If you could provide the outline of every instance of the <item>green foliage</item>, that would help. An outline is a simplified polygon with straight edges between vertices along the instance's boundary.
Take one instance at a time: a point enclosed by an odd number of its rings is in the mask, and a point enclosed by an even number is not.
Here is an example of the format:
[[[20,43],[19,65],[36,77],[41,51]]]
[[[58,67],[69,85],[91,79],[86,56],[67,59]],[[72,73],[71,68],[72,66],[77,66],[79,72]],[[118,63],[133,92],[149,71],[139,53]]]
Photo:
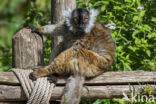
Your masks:
[[[37,7],[37,4],[33,2],[30,2],[30,6],[24,16],[25,17],[25,21],[24,26],[25,27],[32,25],[38,27],[42,25],[44,25],[48,23],[48,20],[50,20],[50,10],[49,12],[50,8],[44,9],[46,10],[40,10],[39,8],[35,8]],[[47,12],[49,13],[46,13]]]
[[[30,2],[29,0],[1,0],[0,3],[0,71],[6,71],[12,67],[12,38],[15,33],[20,29],[26,27],[30,25],[38,26],[47,24],[50,19],[50,1],[48,0],[35,0]],[[44,51],[50,50],[50,47],[47,48],[47,45],[45,45],[46,47]],[[45,60],[47,60],[49,59],[48,54],[44,55],[46,56]],[[51,52],[49,51],[48,51],[49,53]],[[47,61],[45,62],[48,63]]]
[[[22,16],[19,16],[18,12],[19,14],[20,10],[19,12],[17,5],[21,4],[19,0],[11,0],[13,1],[5,0],[1,0],[0,3],[0,71],[6,71],[12,67],[12,55],[11,57],[12,53],[12,38],[13,34],[14,34],[21,28],[23,23],[24,23]]]
[[[48,66],[50,57],[51,51],[51,39],[43,38],[45,39],[44,44],[44,54],[45,52],[44,57],[44,62],[46,66],[47,64]]]

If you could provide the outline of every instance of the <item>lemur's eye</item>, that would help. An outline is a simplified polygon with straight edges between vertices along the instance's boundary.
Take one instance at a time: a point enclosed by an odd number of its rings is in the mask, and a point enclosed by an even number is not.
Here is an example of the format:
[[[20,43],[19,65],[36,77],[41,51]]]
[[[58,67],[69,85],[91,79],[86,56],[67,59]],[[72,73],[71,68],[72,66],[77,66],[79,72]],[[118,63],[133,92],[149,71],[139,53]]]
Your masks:
[[[85,17],[84,22],[88,22],[88,18],[86,18]]]
[[[79,20],[76,18],[73,19],[75,23],[76,22]]]

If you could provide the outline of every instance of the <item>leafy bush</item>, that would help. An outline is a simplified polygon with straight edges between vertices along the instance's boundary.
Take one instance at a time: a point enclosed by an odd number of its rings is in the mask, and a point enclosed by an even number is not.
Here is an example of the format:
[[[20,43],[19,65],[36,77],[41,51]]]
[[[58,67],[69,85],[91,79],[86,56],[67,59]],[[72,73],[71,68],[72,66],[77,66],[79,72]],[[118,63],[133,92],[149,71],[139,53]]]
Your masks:
[[[22,28],[27,27],[25,26],[31,25],[38,26],[46,24],[50,21],[50,0],[34,0],[31,2],[28,0],[10,0],[12,1],[6,0],[1,0],[0,3],[0,71],[6,71],[12,67],[12,38],[14,34]],[[48,51],[50,54],[50,47],[47,48],[47,43],[45,51]],[[46,62],[48,61],[48,58],[45,58]],[[45,14],[44,16],[42,15]],[[45,56],[47,56],[48,54]]]

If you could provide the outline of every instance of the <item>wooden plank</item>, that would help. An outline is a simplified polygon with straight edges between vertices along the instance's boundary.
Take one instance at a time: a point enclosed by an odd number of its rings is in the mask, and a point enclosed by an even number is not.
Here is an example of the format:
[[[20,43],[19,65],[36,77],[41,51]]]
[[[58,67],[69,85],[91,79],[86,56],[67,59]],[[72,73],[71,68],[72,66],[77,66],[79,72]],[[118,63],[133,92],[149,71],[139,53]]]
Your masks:
[[[0,102],[0,104],[26,104],[26,102]]]
[[[141,83],[148,84],[155,83],[156,81],[156,74],[155,70],[154,72],[136,71],[131,71],[133,72],[106,72],[99,76],[90,80],[88,80],[84,83],[87,85],[114,85],[129,84],[129,83],[133,84],[137,84]],[[18,85],[20,84],[16,77],[15,76],[12,72],[0,72],[0,84],[7,84],[14,85]],[[65,79],[58,79],[57,85],[64,85],[65,83]]]
[[[15,85],[19,85],[19,81],[18,80],[13,72],[0,72],[0,84],[4,84]]]
[[[145,87],[149,87],[149,86],[154,89],[156,88],[156,86],[154,85],[131,85],[133,86],[127,85],[109,85],[105,86],[86,86],[83,88],[82,95],[82,99],[95,99],[112,98],[122,98],[123,96],[123,92],[127,94],[128,95],[130,95],[130,87],[133,88],[133,92],[135,87],[135,92],[137,93],[141,93]],[[4,85],[0,85],[0,101],[26,101],[26,97],[21,87],[19,86],[12,86]],[[63,87],[55,87],[52,94],[51,99],[52,100],[60,99],[63,89]],[[152,90],[155,91],[151,94],[156,94],[156,90]]]
[[[26,100],[25,102],[19,102],[13,101],[15,102],[0,102],[0,104],[26,104]],[[57,101],[58,102],[54,101],[51,101],[50,104],[61,104]]]

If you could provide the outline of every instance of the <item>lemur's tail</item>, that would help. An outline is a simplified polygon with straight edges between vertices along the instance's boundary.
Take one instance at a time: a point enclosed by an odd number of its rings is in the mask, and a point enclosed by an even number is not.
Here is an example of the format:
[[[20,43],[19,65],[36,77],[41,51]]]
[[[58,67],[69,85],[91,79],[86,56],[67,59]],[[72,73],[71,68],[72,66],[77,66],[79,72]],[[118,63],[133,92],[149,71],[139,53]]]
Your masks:
[[[85,80],[86,79],[82,76],[74,75],[76,76],[70,76],[67,81],[66,84],[63,96],[62,97],[61,104],[79,104],[81,96],[81,94],[83,86]]]

